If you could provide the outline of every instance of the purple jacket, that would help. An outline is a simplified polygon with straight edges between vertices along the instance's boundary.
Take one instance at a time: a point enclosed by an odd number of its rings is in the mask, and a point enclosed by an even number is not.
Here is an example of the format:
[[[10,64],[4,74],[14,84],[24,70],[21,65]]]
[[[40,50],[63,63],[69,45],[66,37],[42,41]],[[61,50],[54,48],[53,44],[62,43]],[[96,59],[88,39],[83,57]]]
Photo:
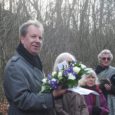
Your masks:
[[[100,115],[108,115],[109,111],[106,100],[102,92],[98,87],[97,85],[94,90],[94,87],[93,90],[99,93],[99,99],[101,112]],[[87,95],[83,96],[85,97],[86,103],[88,107],[89,113],[89,115],[93,115],[92,112],[93,105],[94,106],[96,106],[96,95],[92,94]],[[84,86],[84,88],[85,88],[85,87]],[[86,88],[87,88],[87,87],[86,86]],[[89,89],[89,88],[88,87],[88,89]],[[92,90],[92,89],[91,88],[91,90]]]

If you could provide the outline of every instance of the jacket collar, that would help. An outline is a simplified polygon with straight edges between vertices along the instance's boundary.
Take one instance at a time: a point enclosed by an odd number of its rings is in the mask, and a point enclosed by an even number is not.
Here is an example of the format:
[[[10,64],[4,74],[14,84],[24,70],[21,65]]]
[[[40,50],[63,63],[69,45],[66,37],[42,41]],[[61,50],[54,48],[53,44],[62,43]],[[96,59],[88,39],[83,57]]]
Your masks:
[[[19,43],[18,48],[17,46],[16,51],[23,57],[25,57],[23,58],[29,62],[29,63],[35,67],[36,67],[42,71],[42,63],[38,55],[35,55],[35,56],[29,53],[24,47],[22,43]]]
[[[103,67],[99,65],[98,64],[95,70],[96,74],[98,74],[105,70],[106,69],[110,68],[108,67],[110,66]]]

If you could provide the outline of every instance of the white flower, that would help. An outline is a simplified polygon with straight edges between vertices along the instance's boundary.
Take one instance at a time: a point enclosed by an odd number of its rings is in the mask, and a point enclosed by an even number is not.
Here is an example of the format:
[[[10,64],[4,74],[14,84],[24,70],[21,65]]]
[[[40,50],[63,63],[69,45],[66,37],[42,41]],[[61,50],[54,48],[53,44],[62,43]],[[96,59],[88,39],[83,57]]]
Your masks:
[[[77,79],[76,78],[75,76],[70,73],[69,75],[68,73],[68,79],[73,80]]]
[[[58,73],[55,71],[53,73],[52,71],[52,76],[54,76]]]
[[[45,78],[43,79],[42,80],[43,83],[47,83],[47,79]]]
[[[82,69],[86,68],[86,66],[84,64],[80,64]]]
[[[58,74],[58,79],[61,80],[62,78],[62,72],[61,70]]]
[[[51,81],[58,81],[54,78],[52,78]]]
[[[81,69],[78,67],[73,67],[73,71],[77,73],[79,73]]]
[[[50,82],[51,84],[51,82],[55,82],[59,83],[59,80],[54,78],[52,78]]]
[[[93,70],[92,68],[87,68],[84,70],[88,72],[86,73],[90,73],[94,71]]]

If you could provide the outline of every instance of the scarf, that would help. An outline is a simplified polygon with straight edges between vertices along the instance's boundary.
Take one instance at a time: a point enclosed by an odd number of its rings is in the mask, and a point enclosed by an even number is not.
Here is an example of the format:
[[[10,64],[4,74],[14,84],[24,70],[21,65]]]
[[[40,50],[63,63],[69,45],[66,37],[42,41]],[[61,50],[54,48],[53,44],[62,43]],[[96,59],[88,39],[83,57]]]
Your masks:
[[[99,74],[100,73],[109,67],[110,66],[103,67],[99,65],[98,65],[95,70],[96,74]]]
[[[99,87],[100,86],[96,85],[90,87],[86,85],[81,87],[92,90],[98,92],[100,95],[102,92]],[[96,100],[96,95],[94,95],[92,96],[93,100],[93,105],[96,105],[97,99]]]
[[[26,60],[32,65],[35,67],[36,67],[40,70],[42,71],[42,63],[38,55],[33,55],[28,52],[24,47],[22,43],[19,43],[18,47],[16,49],[17,52]]]

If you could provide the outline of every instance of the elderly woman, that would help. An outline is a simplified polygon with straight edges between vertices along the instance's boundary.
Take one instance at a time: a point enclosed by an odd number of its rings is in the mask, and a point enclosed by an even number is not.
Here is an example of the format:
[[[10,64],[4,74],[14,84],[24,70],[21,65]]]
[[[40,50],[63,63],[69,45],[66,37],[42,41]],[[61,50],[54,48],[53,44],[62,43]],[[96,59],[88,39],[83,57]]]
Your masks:
[[[102,50],[98,55],[98,60],[99,64],[97,65],[96,70],[95,70],[100,81],[102,90],[104,94],[107,99],[108,105],[110,111],[109,115],[115,115],[115,67],[113,67],[110,65],[113,59],[113,55],[110,50],[106,49]],[[107,79],[109,79],[110,83],[108,81],[107,83]]]
[[[89,115],[108,115],[109,111],[107,105],[106,100],[102,92],[98,86],[98,79],[96,75],[96,74],[93,69],[89,68],[88,71],[88,73],[82,76],[81,79],[80,79],[78,84],[82,87],[88,89],[95,91],[95,93],[93,94],[91,93],[87,95],[84,95],[88,108],[89,112]]]
[[[88,110],[85,103],[84,97],[77,93],[71,92],[72,91],[67,91],[64,95],[59,98],[56,98],[55,103],[56,114],[59,115],[89,115]],[[59,69],[59,66],[58,65],[63,62],[65,61],[68,62],[72,61],[76,61],[75,57],[69,53],[65,52],[66,53],[61,53],[56,59],[55,61],[53,70],[56,71],[60,70]]]

